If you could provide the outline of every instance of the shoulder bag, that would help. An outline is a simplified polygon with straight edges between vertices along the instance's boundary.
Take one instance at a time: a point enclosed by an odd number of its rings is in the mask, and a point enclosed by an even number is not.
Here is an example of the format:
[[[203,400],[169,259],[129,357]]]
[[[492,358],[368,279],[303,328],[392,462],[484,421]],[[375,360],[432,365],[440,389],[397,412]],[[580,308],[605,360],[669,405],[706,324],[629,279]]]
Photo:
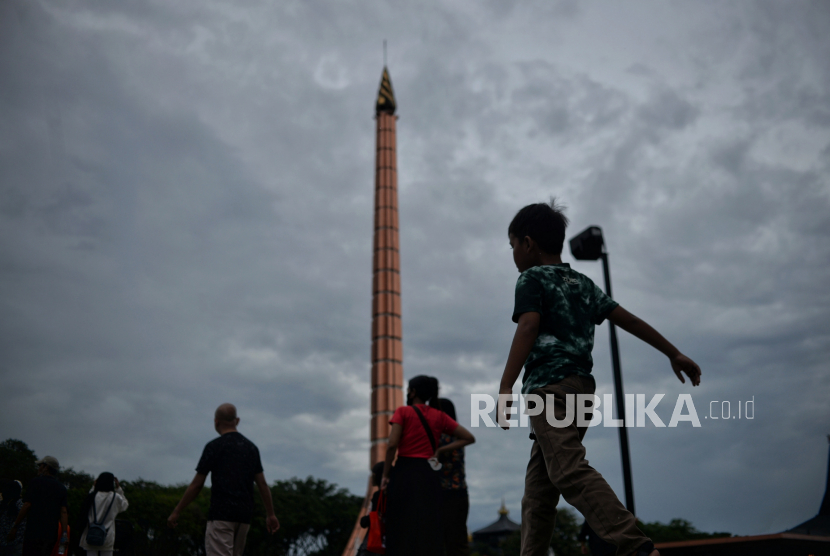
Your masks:
[[[369,513],[370,524],[367,534],[366,552],[373,554],[385,554],[385,531],[384,516],[386,508],[386,495],[385,491],[381,490],[378,500],[377,508]]]
[[[428,424],[424,416],[414,404],[412,407],[419,418],[427,434],[434,454],[437,449],[437,444],[431,429]],[[442,464],[434,457],[430,457],[428,460],[429,464],[434,471],[438,471],[442,468]]]

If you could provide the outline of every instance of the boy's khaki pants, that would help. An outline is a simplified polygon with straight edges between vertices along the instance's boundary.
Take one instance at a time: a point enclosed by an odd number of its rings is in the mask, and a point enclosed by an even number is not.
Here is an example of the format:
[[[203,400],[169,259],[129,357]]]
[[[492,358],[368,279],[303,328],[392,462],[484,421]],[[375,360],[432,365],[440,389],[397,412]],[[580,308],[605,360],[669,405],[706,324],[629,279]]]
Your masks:
[[[532,447],[530,461],[527,468],[525,490],[522,502],[522,556],[543,556],[547,554],[553,532],[556,509],[560,495],[583,515],[595,532],[606,541],[617,546],[617,556],[629,556],[650,540],[637,528],[634,516],[626,510],[600,473],[588,464],[582,442],[587,427],[577,427],[576,420],[568,427],[555,428],[546,421],[547,406],[543,412],[530,418],[536,438]],[[559,382],[532,391],[548,403],[546,395],[555,395],[554,414],[557,420],[563,421],[566,415],[565,394],[593,394],[594,386],[591,380],[574,374]]]

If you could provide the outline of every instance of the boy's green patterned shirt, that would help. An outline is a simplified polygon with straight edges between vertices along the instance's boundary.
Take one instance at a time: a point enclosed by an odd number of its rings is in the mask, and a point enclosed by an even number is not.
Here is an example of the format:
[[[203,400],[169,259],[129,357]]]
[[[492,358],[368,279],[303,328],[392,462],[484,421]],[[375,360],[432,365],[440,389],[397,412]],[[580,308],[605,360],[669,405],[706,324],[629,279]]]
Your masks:
[[[537,312],[541,316],[538,336],[525,363],[522,393],[527,394],[534,390],[560,381],[567,376],[576,373],[593,379],[591,372],[593,364],[591,353],[594,341],[594,330],[618,304],[605,294],[586,276],[570,268],[568,263],[537,266],[523,272],[517,282],[515,294],[515,306],[512,318],[516,323],[522,313]]]

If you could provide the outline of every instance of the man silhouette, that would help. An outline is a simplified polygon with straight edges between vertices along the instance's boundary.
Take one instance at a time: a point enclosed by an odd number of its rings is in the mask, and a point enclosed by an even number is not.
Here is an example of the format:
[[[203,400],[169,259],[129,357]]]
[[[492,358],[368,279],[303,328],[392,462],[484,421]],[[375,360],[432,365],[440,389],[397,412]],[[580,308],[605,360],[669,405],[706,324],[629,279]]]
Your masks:
[[[68,538],[67,488],[56,479],[60,468],[57,458],[46,456],[36,462],[38,475],[29,482],[23,500],[23,505],[10,531],[8,540],[14,539],[21,521],[27,520],[22,549],[23,556],[47,556],[51,554],[58,538],[58,524],[62,525],[60,543],[67,550]]]
[[[211,498],[205,540],[206,556],[239,556],[243,554],[247,535],[253,515],[253,482],[257,487],[266,509],[266,528],[271,535],[279,529],[279,522],[274,513],[272,497],[265,479],[258,449],[254,444],[236,430],[240,420],[234,405],[226,403],[219,406],[215,411],[214,426],[220,437],[206,444],[196,470],[196,475],[168,519],[169,527],[176,527],[181,511],[195,499],[203,487],[208,474],[212,473]]]

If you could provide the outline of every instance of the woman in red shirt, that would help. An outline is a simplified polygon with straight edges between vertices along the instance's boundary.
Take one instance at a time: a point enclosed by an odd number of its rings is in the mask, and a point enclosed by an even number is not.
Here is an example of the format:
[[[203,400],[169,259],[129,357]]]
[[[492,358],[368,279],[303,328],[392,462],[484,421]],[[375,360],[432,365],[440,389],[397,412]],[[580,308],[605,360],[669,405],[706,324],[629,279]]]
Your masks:
[[[473,443],[475,439],[473,435],[444,412],[426,405],[432,400],[437,400],[438,382],[436,378],[419,375],[410,380],[407,395],[407,406],[399,407],[390,420],[391,428],[385,462],[381,487],[387,491],[386,536],[386,556],[420,556],[441,553],[441,534],[438,508],[441,490],[439,480],[439,474],[427,461],[440,455]],[[454,436],[456,441],[439,448],[436,443],[442,433]],[[392,464],[397,454],[397,460],[393,468]]]

